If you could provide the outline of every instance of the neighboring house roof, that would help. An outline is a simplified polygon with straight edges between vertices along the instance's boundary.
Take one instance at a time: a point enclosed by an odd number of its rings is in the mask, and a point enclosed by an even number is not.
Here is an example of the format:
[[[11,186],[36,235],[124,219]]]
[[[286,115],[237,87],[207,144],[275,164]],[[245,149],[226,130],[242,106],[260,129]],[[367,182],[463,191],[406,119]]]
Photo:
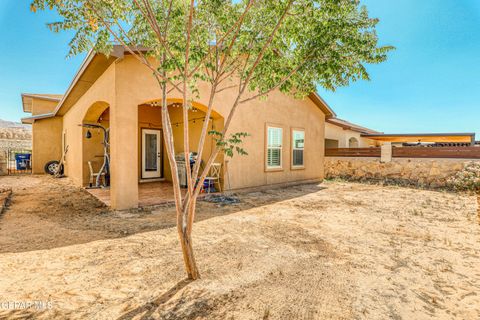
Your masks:
[[[53,113],[45,113],[47,114],[42,114],[29,117],[25,117],[21,119],[22,124],[33,124],[34,121],[37,120],[49,118],[53,117],[56,115]]]
[[[93,84],[107,69],[115,61],[124,57],[125,53],[129,52],[120,45],[115,45],[109,57],[90,51],[72,81],[64,95],[38,95],[45,97],[50,96],[60,101],[52,114],[41,115],[45,118],[58,115],[63,116],[88,90]],[[313,93],[308,96],[322,111],[326,115],[326,119],[337,116],[328,105],[317,93]],[[32,121],[36,117],[28,117],[21,120]],[[138,50],[146,51],[148,49],[142,48],[134,50]],[[24,102],[24,111],[27,112],[25,106]]]
[[[475,133],[421,133],[399,134],[380,134],[363,134],[360,136],[378,141],[391,142],[452,142],[468,142],[470,143],[475,141]]]
[[[23,111],[26,112],[32,112],[32,100],[35,99],[58,102],[62,99],[63,95],[57,94],[38,94],[26,93],[22,93],[21,95],[22,99]]]
[[[333,117],[334,118],[327,119],[326,122],[327,122],[342,128],[346,130],[350,130],[362,133],[363,134],[378,134],[382,133],[365,127],[360,126],[339,118]]]

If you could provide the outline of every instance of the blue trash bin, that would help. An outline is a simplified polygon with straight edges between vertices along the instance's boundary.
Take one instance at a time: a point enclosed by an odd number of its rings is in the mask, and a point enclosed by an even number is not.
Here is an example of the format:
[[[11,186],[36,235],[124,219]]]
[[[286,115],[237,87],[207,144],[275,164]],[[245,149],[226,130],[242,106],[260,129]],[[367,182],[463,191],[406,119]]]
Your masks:
[[[31,154],[17,153],[16,155],[15,153],[16,169],[19,170],[25,170],[29,169],[31,158]]]

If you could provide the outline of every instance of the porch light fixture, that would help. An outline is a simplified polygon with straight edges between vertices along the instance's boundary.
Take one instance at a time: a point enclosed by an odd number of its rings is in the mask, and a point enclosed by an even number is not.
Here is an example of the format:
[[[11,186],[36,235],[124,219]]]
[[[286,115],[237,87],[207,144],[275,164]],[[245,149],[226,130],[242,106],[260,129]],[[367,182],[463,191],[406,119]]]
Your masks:
[[[90,130],[87,130],[86,137],[85,135],[86,139],[91,139],[92,138],[92,134]]]
[[[170,107],[174,107],[176,108],[181,107],[184,105],[181,103],[176,102],[174,103],[173,103],[167,106]]]

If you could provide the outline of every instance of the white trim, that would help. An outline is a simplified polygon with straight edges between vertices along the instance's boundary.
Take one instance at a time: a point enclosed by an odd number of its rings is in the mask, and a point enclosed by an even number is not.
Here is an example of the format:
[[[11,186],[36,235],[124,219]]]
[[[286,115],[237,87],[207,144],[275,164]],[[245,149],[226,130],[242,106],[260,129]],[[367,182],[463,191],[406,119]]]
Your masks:
[[[162,158],[161,160],[162,152],[162,133],[161,129],[151,129],[141,128],[141,155],[142,159],[141,164],[141,180],[161,179],[162,178]],[[145,171],[146,164],[146,160],[145,135],[148,134],[157,135],[157,171]]]
[[[266,166],[267,170],[274,169],[272,170],[279,169],[283,169],[283,133],[283,128],[272,125],[267,125],[267,129],[266,136],[267,139],[266,144],[266,153],[267,151],[266,158]],[[279,129],[280,133],[281,143],[279,147],[270,147],[269,144],[269,129]],[[279,155],[280,165],[278,166],[270,166],[268,163],[268,153],[269,149],[276,150],[280,150],[280,157]]]
[[[292,168],[298,169],[299,168],[304,168],[305,166],[305,130],[303,129],[296,129],[292,128],[291,133],[291,146],[292,144],[291,151],[291,164]],[[296,148],[295,145],[294,133],[299,132],[303,133],[304,143],[303,147],[301,148]],[[302,157],[302,161],[303,161],[301,165],[296,165],[293,163],[294,159],[293,155],[295,150],[300,150],[303,152]]]

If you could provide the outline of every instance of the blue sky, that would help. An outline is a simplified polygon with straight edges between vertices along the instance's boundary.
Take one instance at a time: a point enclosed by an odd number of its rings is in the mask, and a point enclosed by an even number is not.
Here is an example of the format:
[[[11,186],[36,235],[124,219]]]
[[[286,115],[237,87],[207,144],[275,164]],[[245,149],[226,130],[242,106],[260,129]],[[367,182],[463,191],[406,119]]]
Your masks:
[[[371,82],[357,82],[346,88],[339,88],[335,93],[319,89],[320,93],[341,118],[378,130],[391,133],[408,132],[480,132],[480,1],[476,0],[363,0],[369,9],[371,16],[380,18],[378,33],[382,44],[393,45],[398,49],[391,53],[388,61],[382,64],[368,67],[371,77]],[[17,120],[22,117],[20,96],[21,92],[48,93],[63,93],[66,89],[82,61],[83,56],[66,59],[70,34],[54,34],[45,27],[45,23],[55,21],[55,16],[48,12],[30,13],[28,0],[0,0],[0,119]]]

